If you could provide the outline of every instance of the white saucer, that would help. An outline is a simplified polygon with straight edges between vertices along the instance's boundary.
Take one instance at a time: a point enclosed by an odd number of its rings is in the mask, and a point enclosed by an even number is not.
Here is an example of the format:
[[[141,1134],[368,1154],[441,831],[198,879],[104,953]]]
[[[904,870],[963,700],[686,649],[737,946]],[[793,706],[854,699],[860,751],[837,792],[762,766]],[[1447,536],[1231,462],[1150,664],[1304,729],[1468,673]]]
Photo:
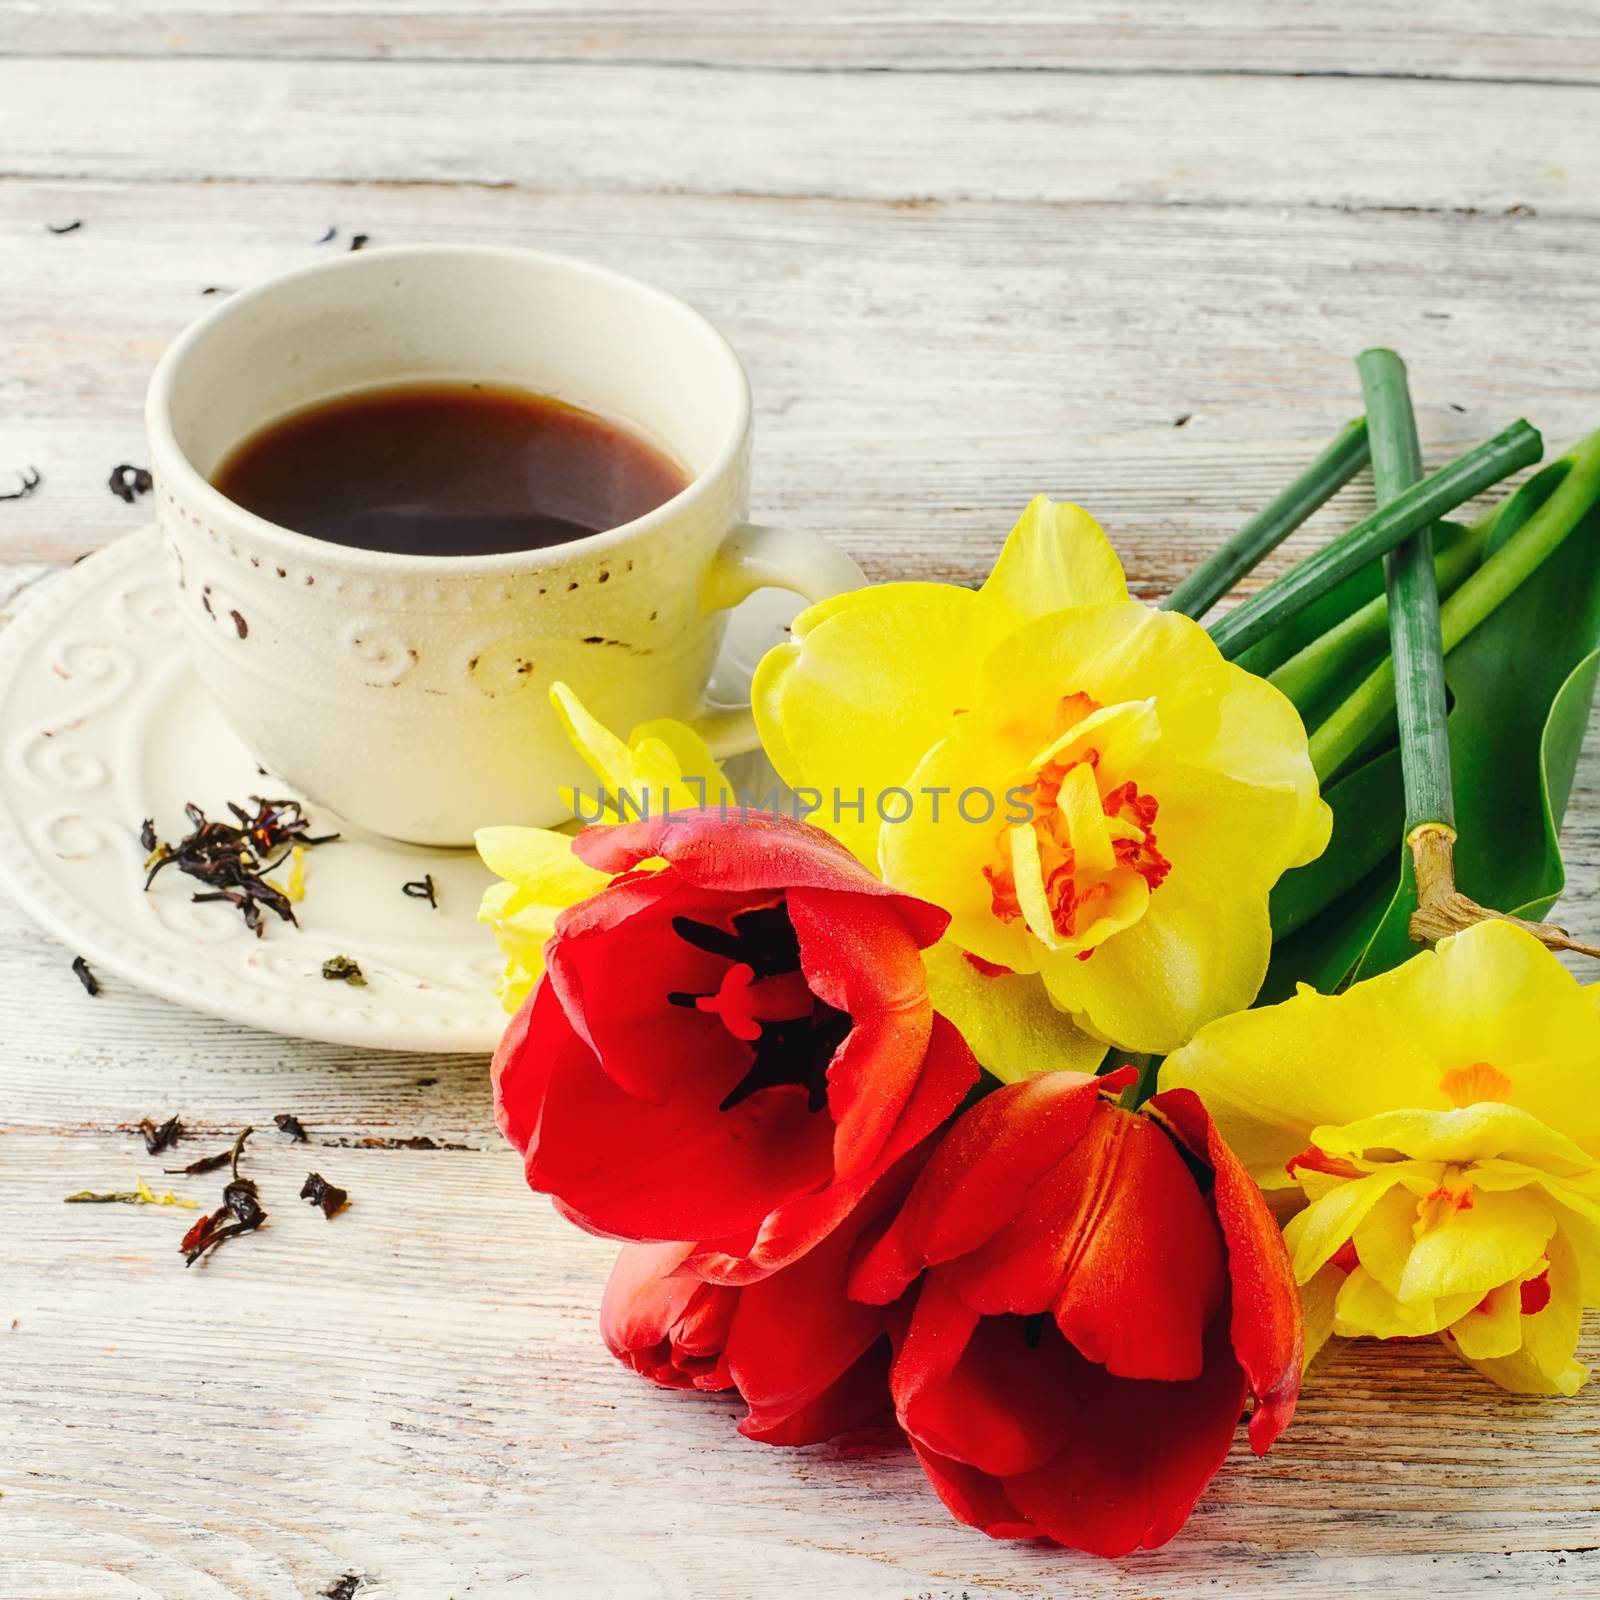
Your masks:
[[[436,1052],[493,1050],[506,1019],[493,990],[502,959],[475,911],[490,876],[471,852],[409,846],[350,831],[325,808],[309,807],[313,833],[340,831],[341,841],[307,851],[298,929],[268,914],[259,940],[231,906],[193,903],[194,881],[168,868],[145,893],[140,823],[150,816],[161,839],[174,840],[188,831],[184,802],[227,820],[226,802],[292,794],[280,780],[264,776],[206,695],[179,634],[154,528],[124,538],[24,594],[0,633],[0,886],[48,931],[103,975],[115,975],[196,1011],[280,1033],[360,1047]],[[734,612],[713,689],[719,700],[744,698],[753,667],[799,608],[794,597],[764,590]],[[322,962],[338,954],[355,959],[368,981],[364,988],[322,978]],[[438,908],[403,894],[402,885],[428,874],[435,880]]]

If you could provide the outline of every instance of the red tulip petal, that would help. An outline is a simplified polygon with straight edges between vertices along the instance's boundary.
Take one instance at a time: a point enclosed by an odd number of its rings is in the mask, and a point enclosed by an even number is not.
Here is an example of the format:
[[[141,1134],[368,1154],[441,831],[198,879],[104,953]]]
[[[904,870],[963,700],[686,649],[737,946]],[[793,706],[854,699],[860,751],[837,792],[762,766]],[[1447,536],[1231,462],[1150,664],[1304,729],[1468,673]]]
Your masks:
[[[553,926],[554,935],[564,938],[578,938],[607,933],[637,917],[651,915],[665,899],[704,900],[707,896],[687,885],[669,865],[655,871],[636,873],[621,877],[560,912]],[[743,904],[748,896],[730,894],[726,899],[733,905]]]
[[[774,1090],[752,1097],[726,1112],[718,1109],[717,1083],[678,1084],[667,1103],[654,1107],[623,1092],[575,1038],[548,1079],[537,1139],[527,1150],[527,1175],[531,1187],[557,1196],[591,1230],[631,1240],[718,1239],[752,1229],[784,1202],[822,1190],[831,1176],[831,1125],[826,1117],[806,1112],[804,1090]]]
[[[574,839],[574,850],[585,862],[603,872],[622,873],[653,857],[665,858],[683,881],[705,889],[738,892],[816,888],[879,897],[892,903],[920,946],[936,943],[950,921],[948,913],[889,887],[870,873],[849,851],[820,829],[791,818],[760,813],[726,816],[716,809],[682,811],[614,826],[598,825],[584,829]]]
[[[1208,1334],[1206,1366],[1199,1377],[1182,1383],[1114,1378],[1061,1341],[1066,1365],[1061,1377],[1073,1395],[1078,1409],[1069,1446],[1045,1467],[1006,1480],[1005,1491],[1019,1510],[1059,1543],[1111,1558],[1165,1543],[1183,1524],[1228,1452],[1244,1401],[1245,1380],[1229,1345],[1225,1318],[1219,1317]]]
[[[1282,1234],[1257,1185],[1222,1138],[1197,1095],[1181,1087],[1152,1096],[1147,1107],[1161,1115],[1195,1155],[1209,1162],[1215,1173],[1213,1200],[1226,1243],[1232,1290],[1231,1342],[1257,1402],[1248,1429],[1255,1454],[1264,1454],[1292,1418],[1299,1394],[1304,1336],[1301,1304]]]
[[[1119,1377],[1184,1381],[1201,1372],[1205,1331],[1226,1300],[1227,1280],[1222,1237],[1209,1205],[1171,1139],[1152,1122],[1100,1099],[1095,1102],[1082,1137],[1026,1196],[1016,1216],[978,1249],[941,1269],[966,1302],[987,1315],[1037,1313],[1053,1307],[1056,1323],[1083,1356]]]
[[[851,1288],[854,1296],[881,1304],[898,1296],[923,1265],[948,1261],[978,1247],[1013,1218],[1034,1185],[1047,1176],[1082,1135],[1103,1088],[1121,1086],[1108,1079],[1063,1071],[1045,1073],[988,1094],[957,1121],[938,1146],[901,1213],[882,1240],[862,1260]]]
[[[716,1386],[723,1387],[733,1380],[725,1352],[729,1333],[739,1302],[738,1291],[700,1282],[699,1292],[691,1296],[672,1329],[673,1341],[682,1358],[714,1361],[717,1365],[719,1381]]]
[[[796,888],[787,895],[789,915],[799,941],[801,967],[812,993],[852,1017],[853,1029],[836,1053],[828,1074],[828,1105],[835,1124],[834,1161],[836,1175],[844,1180],[874,1164],[915,1083],[927,1048],[933,1013],[920,952],[891,906],[858,894]]]
[[[729,1236],[709,1238],[689,1260],[690,1269],[708,1281],[732,1285],[752,1285],[803,1257],[848,1218],[872,1182],[870,1175],[847,1184],[832,1184],[774,1207],[758,1224]]]
[[[523,1155],[536,1137],[540,1111],[551,1072],[565,1051],[574,1048],[583,1053],[583,1043],[577,1040],[548,981],[542,979],[508,1023],[491,1062],[491,1080],[496,1121],[505,1137]]]
[[[626,1244],[619,1253],[603,1291],[600,1314],[601,1336],[612,1354],[624,1359],[627,1352],[656,1343],[678,1318],[700,1284],[693,1276],[675,1275],[689,1249],[681,1243]]]
[[[625,1246],[608,1280],[601,1307],[601,1334],[608,1348],[620,1361],[665,1387],[721,1390],[731,1385],[723,1350],[737,1295],[699,1281],[678,1271],[688,1247],[682,1244]]]
[[[981,1069],[958,1028],[945,1017],[935,1012],[923,1063],[911,1094],[879,1155],[879,1168],[900,1160],[943,1126],[978,1081]]]
[[[708,1233],[700,1235],[709,1242],[689,1263],[694,1270],[712,1281],[737,1284],[754,1282],[802,1256],[848,1217],[882,1171],[908,1157],[942,1125],[976,1081],[979,1069],[959,1031],[944,1018],[935,1014],[926,1057],[909,1100],[889,1136],[873,1171],[848,1183],[836,1183],[776,1206],[754,1231],[721,1237]],[[886,1293],[870,1302],[881,1305],[896,1296]],[[867,1300],[852,1282],[851,1298]]]
[[[870,1304],[886,1306],[899,1299],[922,1271],[923,1262],[920,1244],[913,1228],[903,1225],[897,1217],[879,1237],[862,1247],[853,1266],[848,1289],[851,1298]]]
[[[981,1530],[994,1539],[1034,1539],[1043,1537],[1042,1531],[1018,1512],[1007,1496],[1003,1481],[958,1461],[944,1457],[913,1438],[913,1450],[940,1499],[960,1522]]]
[[[547,981],[559,997],[570,1023],[601,1061],[608,1076],[633,1097],[661,1104],[675,1091],[677,1077],[685,1071],[717,1076],[719,1100],[748,1070],[749,1056],[714,1014],[667,1002],[669,993],[716,993],[729,966],[727,959],[695,947],[672,929],[672,919],[683,914],[701,922],[725,921],[750,903],[744,897],[712,896],[668,882],[657,887],[646,882],[608,886],[574,909],[547,947]]]
[[[936,1274],[930,1273],[919,1282],[905,1327],[897,1333],[895,1361],[890,1375],[898,1420],[912,1438],[925,1438],[924,1429],[912,1425],[912,1418],[925,1393],[945,1386],[981,1319],[961,1298],[938,1281]]]
[[[913,1151],[876,1182],[833,1232],[786,1268],[740,1290],[737,1312],[727,1338],[730,1370],[751,1409],[773,1418],[791,1413],[837,1381],[880,1339],[885,1327],[885,1311],[848,1300],[845,1290],[849,1264],[862,1236],[879,1228],[903,1201],[927,1152],[925,1147]]]
[[[844,1292],[845,1270],[860,1227],[845,1225],[788,1267],[737,1291],[738,1305],[727,1338],[728,1366],[734,1382],[753,1410],[777,1417],[788,1415],[839,1380],[883,1334],[882,1311],[847,1299]]]
[[[1209,1331],[1206,1366],[1200,1376],[1182,1383],[1115,1378],[1084,1358],[1046,1318],[1035,1347],[1022,1335],[1027,1323],[1012,1317],[981,1319],[974,1329],[957,1296],[937,1288],[937,1270],[924,1281],[909,1331],[890,1375],[900,1418],[936,1488],[958,1517],[999,1537],[1045,1536],[1092,1553],[1111,1557],[1163,1543],[1179,1529],[1226,1455],[1243,1404],[1245,1385],[1220,1316]],[[1018,1460],[1030,1463],[1022,1472],[1000,1471]],[[1041,1462],[1032,1459],[1051,1441],[1055,1445]],[[1051,1413],[1047,1426],[1036,1415],[1043,1406]]]
[[[739,1432],[753,1440],[781,1446],[801,1446],[826,1441],[883,1419],[892,1421],[892,1409],[887,1378],[890,1361],[889,1341],[881,1335],[845,1372],[824,1390],[789,1412],[753,1401],[748,1415],[739,1423]]]
[[[942,1269],[925,1276],[890,1378],[899,1419],[908,1434],[940,1454],[1002,1477],[1046,1464],[1067,1446],[1076,1411],[1070,1388],[1058,1382],[1060,1336],[1045,1318],[1036,1323],[1017,1317],[980,1318],[944,1280]]]

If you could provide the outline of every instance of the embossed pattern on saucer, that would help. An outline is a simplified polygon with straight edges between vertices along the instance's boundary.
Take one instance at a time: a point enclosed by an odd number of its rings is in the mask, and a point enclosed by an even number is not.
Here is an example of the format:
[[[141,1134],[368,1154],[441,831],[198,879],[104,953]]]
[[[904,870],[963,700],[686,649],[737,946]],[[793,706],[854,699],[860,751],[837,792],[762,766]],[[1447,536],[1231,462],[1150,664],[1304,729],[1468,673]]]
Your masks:
[[[169,841],[186,833],[185,801],[225,818],[227,801],[293,792],[261,772],[205,693],[180,634],[154,529],[126,537],[23,595],[0,631],[0,887],[57,939],[96,968],[192,1009],[265,1030],[372,1049],[491,1051],[506,1020],[493,989],[501,958],[474,913],[489,876],[471,852],[429,849],[354,833],[307,853],[298,929],[267,915],[265,937],[255,938],[230,906],[193,903],[194,882],[169,869],[146,894],[138,829],[146,816]],[[733,623],[717,689],[735,697],[747,686],[750,667],[786,620],[767,607]],[[368,981],[361,988],[321,977],[322,962],[337,954],[356,959]],[[439,908],[403,894],[402,885],[429,873],[435,882]],[[336,815],[311,805],[312,832],[345,831]]]

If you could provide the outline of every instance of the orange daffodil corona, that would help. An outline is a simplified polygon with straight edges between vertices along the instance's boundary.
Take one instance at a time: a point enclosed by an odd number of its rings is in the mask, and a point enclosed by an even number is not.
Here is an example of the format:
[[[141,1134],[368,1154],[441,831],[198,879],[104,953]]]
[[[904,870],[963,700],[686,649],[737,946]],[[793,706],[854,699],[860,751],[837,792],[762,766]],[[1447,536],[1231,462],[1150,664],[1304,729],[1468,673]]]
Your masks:
[[[814,817],[895,888],[934,902],[953,915],[948,937],[927,958],[935,1004],[959,1025],[985,1067],[1007,1079],[1052,1067],[1092,1068],[1109,1044],[1133,1051],[1170,1052],[1209,1020],[1251,1004],[1265,973],[1271,940],[1266,895],[1281,874],[1320,855],[1331,831],[1296,710],[1268,683],[1225,661],[1197,623],[1130,599],[1120,563],[1098,524],[1079,508],[1036,497],[1011,533],[989,578],[978,591],[932,583],[890,583],[841,595],[809,608],[757,671],[754,700],[763,743],[781,777],[824,798]]]
[[[1503,921],[1481,923],[1388,972],[1329,998],[1308,990],[1281,1004],[1215,1021],[1164,1064],[1161,1088],[1190,1087],[1200,1095],[1223,1137],[1270,1196],[1300,1205],[1285,1231],[1306,1311],[1309,1353],[1331,1335],[1387,1338],[1435,1335],[1483,1375],[1516,1393],[1571,1395],[1588,1375],[1575,1356],[1581,1310],[1600,1305],[1600,1019],[1593,998],[1532,936]]]

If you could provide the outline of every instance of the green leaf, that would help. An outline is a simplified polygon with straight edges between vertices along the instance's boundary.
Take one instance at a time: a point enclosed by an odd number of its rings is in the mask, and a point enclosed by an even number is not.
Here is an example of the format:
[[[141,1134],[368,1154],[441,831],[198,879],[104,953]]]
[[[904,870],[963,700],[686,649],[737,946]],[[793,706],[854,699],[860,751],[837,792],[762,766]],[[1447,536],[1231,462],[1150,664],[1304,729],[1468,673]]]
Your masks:
[[[1365,518],[1301,560],[1212,623],[1206,629],[1224,657],[1233,661],[1271,634],[1287,618],[1315,602],[1365,566],[1506,477],[1539,460],[1543,453],[1543,438],[1525,420],[1519,420],[1389,500]]]
[[[1386,848],[1384,863],[1360,880],[1354,888],[1286,938],[1274,943],[1270,965],[1256,1005],[1273,1004],[1292,996],[1302,983],[1325,992],[1334,992],[1360,961],[1396,895],[1391,838]],[[1397,829],[1404,814],[1397,751],[1393,753],[1394,810]],[[1409,852],[1404,852],[1404,871],[1409,872]]]
[[[1392,860],[1403,830],[1403,800],[1392,710],[1385,726],[1379,726],[1362,764],[1324,790],[1335,817],[1331,846],[1317,862],[1283,877],[1272,894],[1275,964],[1262,998],[1276,998],[1291,991],[1297,978],[1325,988],[1334,985],[1360,961],[1372,934],[1397,892]],[[1350,608],[1344,617],[1324,616],[1327,632],[1294,654],[1272,677],[1313,725],[1340,703],[1340,698],[1386,650],[1387,620],[1380,575],[1374,564],[1344,586]],[[1579,450],[1548,465],[1469,530],[1441,524],[1436,566],[1444,592],[1452,592],[1489,553],[1499,549],[1537,513],[1567,478]],[[1335,901],[1359,893],[1350,905],[1336,906]],[[1315,917],[1317,928],[1301,933]]]
[[[1328,849],[1315,861],[1282,877],[1269,898],[1274,943],[1295,934],[1325,908],[1356,887],[1379,865],[1388,861],[1403,830],[1404,805],[1398,747],[1391,747],[1327,790],[1324,796],[1333,812],[1333,833]]]
[[[1454,701],[1449,721],[1459,837],[1454,853],[1458,886],[1486,906],[1534,918],[1545,914],[1565,887],[1559,834],[1600,670],[1600,508],[1592,508],[1559,548],[1446,658],[1446,678]],[[1299,980],[1326,991],[1395,966],[1415,952],[1407,927],[1415,902],[1409,858],[1400,838],[1403,809],[1398,763],[1392,750],[1356,770],[1328,791],[1336,816],[1332,863],[1320,862],[1285,877],[1273,897],[1275,921],[1289,934],[1276,946],[1263,1000],[1283,997]],[[1508,502],[1490,535],[1490,550],[1497,548],[1543,503],[1565,472],[1559,461]],[[1359,876],[1388,817],[1390,864]],[[1349,885],[1340,898],[1319,911],[1311,904],[1319,890]]]
[[[1162,603],[1162,608],[1199,619],[1243,577],[1356,475],[1369,459],[1366,419],[1358,418],[1347,424],[1310,466],[1274,500],[1179,583]]]
[[[1383,595],[1382,565],[1374,560],[1302,610],[1285,619],[1266,636],[1235,657],[1238,665],[1261,676],[1269,676],[1368,602]]]
[[[1271,670],[1270,679],[1296,706],[1308,726],[1316,726],[1332,712],[1355,684],[1389,651],[1388,606],[1380,568],[1375,564],[1356,575],[1364,582],[1361,590],[1350,588],[1350,599],[1361,593],[1363,599],[1344,614],[1329,617],[1316,638]],[[1486,523],[1467,527],[1443,522],[1435,529],[1435,572],[1440,595],[1450,595],[1481,562],[1488,533]]]
[[[1446,653],[1455,648],[1501,606],[1571,535],[1600,498],[1600,435],[1597,431],[1572,452],[1561,480],[1545,501],[1514,532],[1491,546],[1482,563],[1439,608],[1441,644]],[[1383,743],[1387,729],[1393,726],[1396,703],[1395,660],[1386,655],[1313,732],[1309,743],[1313,767],[1323,781],[1329,781]]]

